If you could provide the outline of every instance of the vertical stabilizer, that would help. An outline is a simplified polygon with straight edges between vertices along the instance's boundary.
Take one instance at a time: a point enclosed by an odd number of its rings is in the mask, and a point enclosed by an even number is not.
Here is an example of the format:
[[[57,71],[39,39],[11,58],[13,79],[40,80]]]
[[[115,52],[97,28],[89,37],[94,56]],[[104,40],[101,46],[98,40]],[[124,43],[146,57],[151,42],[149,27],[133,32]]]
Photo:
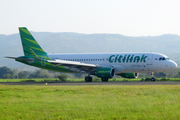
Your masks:
[[[33,56],[31,50],[31,49],[38,55],[42,56],[46,56],[47,54],[40,46],[28,30],[28,29],[24,27],[20,27],[19,30],[22,43],[22,46],[24,51],[24,55],[27,56]]]

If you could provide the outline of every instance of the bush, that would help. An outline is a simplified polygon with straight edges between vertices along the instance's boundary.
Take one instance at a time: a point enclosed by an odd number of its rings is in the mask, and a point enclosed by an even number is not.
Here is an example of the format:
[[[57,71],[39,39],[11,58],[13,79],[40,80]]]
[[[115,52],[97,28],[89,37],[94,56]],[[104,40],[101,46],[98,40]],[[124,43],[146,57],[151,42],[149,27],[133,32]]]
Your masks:
[[[151,81],[151,78],[147,77],[149,78],[145,78],[145,81]]]
[[[30,80],[22,80],[19,82],[37,82],[34,80],[28,79]]]
[[[113,78],[113,81],[116,81],[116,78]]]
[[[123,79],[122,82],[128,82],[128,80],[127,79]]]
[[[143,79],[142,77],[141,81],[145,81],[144,77]]]
[[[93,81],[101,81],[101,78],[95,77],[93,77]]]
[[[164,78],[159,79],[162,81],[167,81],[171,79],[169,79],[164,77]]]
[[[54,80],[44,79],[43,82],[57,82],[59,80]]]
[[[59,80],[63,81],[63,82],[67,81],[68,76],[66,74],[62,74],[62,75],[57,76]]]

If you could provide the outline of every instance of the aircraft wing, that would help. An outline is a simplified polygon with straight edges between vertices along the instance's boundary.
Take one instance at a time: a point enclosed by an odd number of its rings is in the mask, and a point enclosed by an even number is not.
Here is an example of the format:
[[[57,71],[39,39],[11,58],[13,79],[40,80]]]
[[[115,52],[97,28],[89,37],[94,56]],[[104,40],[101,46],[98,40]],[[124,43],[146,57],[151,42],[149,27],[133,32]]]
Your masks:
[[[96,70],[99,65],[91,64],[84,63],[80,62],[72,61],[58,60],[43,60],[39,58],[31,48],[30,49],[31,53],[32,51],[33,56],[36,60],[49,62],[50,63],[56,65],[53,67],[62,66],[63,66],[73,71],[80,72],[91,72]]]
[[[68,68],[69,69],[77,71],[81,72],[80,71],[90,72],[93,71],[97,69],[98,66],[99,68],[99,65],[91,64],[84,63],[80,62],[71,61],[59,60],[53,60],[55,61],[51,60],[47,60],[47,62],[48,62],[55,65],[55,67],[59,66],[63,66]]]

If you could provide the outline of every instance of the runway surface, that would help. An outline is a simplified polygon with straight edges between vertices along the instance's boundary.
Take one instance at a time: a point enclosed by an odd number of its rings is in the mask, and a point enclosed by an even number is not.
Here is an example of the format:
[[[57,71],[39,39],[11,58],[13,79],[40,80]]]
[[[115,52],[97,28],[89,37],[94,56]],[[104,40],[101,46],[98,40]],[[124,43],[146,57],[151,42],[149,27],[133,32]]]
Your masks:
[[[44,82],[0,82],[0,84],[7,85],[49,85],[53,86],[53,85],[57,86],[70,85],[180,85],[180,81],[165,81],[149,82],[142,81],[138,82],[46,82],[48,83]]]

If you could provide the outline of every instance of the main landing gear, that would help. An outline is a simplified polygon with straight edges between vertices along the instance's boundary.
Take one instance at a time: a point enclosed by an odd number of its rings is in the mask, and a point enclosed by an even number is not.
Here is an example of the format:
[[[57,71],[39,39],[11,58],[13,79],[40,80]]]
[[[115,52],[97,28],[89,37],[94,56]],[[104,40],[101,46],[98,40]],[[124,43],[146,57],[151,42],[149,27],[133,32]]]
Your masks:
[[[151,75],[151,81],[154,82],[156,81],[154,74],[154,72],[152,72]]]
[[[101,78],[102,82],[108,82],[108,78]]]
[[[92,78],[89,73],[88,76],[85,77],[85,82],[92,82]],[[108,78],[101,78],[101,81],[104,82],[108,82]]]
[[[88,76],[86,78],[85,76],[85,81],[88,82],[92,82],[92,77]]]
[[[85,76],[85,81],[88,82],[92,82],[92,77],[88,76],[86,78]],[[101,81],[104,82],[108,82],[108,78],[101,78]]]

